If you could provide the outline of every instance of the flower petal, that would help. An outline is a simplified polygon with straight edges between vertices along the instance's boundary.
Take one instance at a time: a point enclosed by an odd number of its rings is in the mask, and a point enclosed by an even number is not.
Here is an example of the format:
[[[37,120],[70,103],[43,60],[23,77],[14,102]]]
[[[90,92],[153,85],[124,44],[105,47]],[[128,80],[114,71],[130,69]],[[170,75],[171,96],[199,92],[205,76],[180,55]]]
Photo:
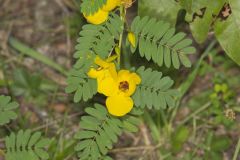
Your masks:
[[[100,24],[104,22],[108,19],[108,15],[109,13],[100,9],[94,14],[92,15],[85,15],[84,13],[84,16],[87,20],[88,22],[96,25]]]
[[[87,74],[90,78],[97,78],[99,75],[99,71],[95,70],[97,69],[91,68]]]
[[[95,58],[95,63],[101,67],[105,70],[108,70],[108,74],[109,72],[111,77],[112,76],[115,80],[117,77],[117,73],[116,68],[114,63],[109,63],[103,60],[98,56]]]
[[[94,61],[96,64],[104,68],[110,67],[109,66],[110,63],[107,62],[102,59],[98,56],[97,55]]]
[[[133,101],[130,97],[126,97],[122,95],[115,95],[117,96],[112,96],[107,98],[106,103],[107,108],[109,113],[115,116],[123,116],[130,112],[132,110],[133,106]]]
[[[114,63],[110,63],[108,69],[110,74],[112,78],[116,80],[117,78],[117,73],[116,68]]]
[[[141,82],[141,78],[135,73],[131,73],[131,78],[129,79],[132,79],[136,84],[140,84]]]
[[[127,91],[124,92],[120,91],[126,96],[130,96],[134,93],[136,89],[136,85],[139,84],[140,84],[141,80],[141,78],[135,73],[130,73],[129,70],[120,70],[118,74],[118,84],[120,84],[122,82],[127,82],[129,87]]]
[[[130,73],[129,70],[120,70],[118,73],[118,78],[121,79],[125,79],[125,80],[129,77]]]
[[[126,96],[130,96],[135,92],[136,88],[136,83],[133,81],[135,80],[129,79],[128,84],[129,82],[129,87],[128,91],[123,94]]]
[[[129,32],[127,38],[128,36],[128,40],[133,47],[135,48],[136,46],[136,38],[134,34],[135,33]]]
[[[97,79],[98,85],[98,92],[105,95],[106,96],[111,96],[115,95],[118,90],[116,81],[111,77],[105,77],[107,78],[99,79],[101,78]]]
[[[107,0],[107,3],[103,6],[102,10],[107,11],[111,11],[112,10],[120,4],[119,1],[120,0]]]

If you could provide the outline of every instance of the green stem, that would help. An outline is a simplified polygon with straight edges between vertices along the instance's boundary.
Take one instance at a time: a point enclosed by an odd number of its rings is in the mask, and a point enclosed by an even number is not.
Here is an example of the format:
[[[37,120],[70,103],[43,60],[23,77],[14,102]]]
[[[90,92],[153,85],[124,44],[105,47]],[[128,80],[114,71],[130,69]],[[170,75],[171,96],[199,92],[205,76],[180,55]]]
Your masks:
[[[33,49],[22,43],[16,39],[11,37],[10,39],[9,37],[9,44],[15,49],[23,54],[31,57],[51,67],[58,71],[64,75],[67,75],[67,71],[61,66],[52,60],[40,53]]]
[[[237,160],[238,155],[240,150],[240,137],[237,144],[234,154],[234,155],[232,160]]]
[[[181,125],[182,125],[186,123],[187,122],[192,118],[206,109],[211,105],[211,102],[209,102],[207,103],[198,109],[188,116],[183,120],[178,124]]]
[[[160,115],[161,115],[164,126],[164,127],[166,130],[166,132],[165,132],[167,136],[169,136],[171,131],[170,131],[172,126],[169,124],[168,123],[167,118],[163,111],[164,110],[160,110]]]
[[[186,93],[189,89],[193,83],[197,75],[201,65],[205,57],[206,57],[212,52],[210,52],[213,48],[216,43],[216,41],[212,41],[211,43],[204,52],[201,56],[199,61],[197,63],[194,70],[193,71],[188,77],[185,81],[179,88],[179,90],[180,94],[176,103],[176,106],[172,112],[170,119],[170,124],[172,124],[176,114],[180,106],[180,102],[182,98]]]
[[[121,59],[121,55],[122,45],[123,37],[124,29],[124,25],[126,14],[126,10],[122,4],[120,7],[120,18],[123,23],[121,35],[120,33],[119,43],[119,47],[118,45],[119,49],[118,59],[118,63],[120,66]]]

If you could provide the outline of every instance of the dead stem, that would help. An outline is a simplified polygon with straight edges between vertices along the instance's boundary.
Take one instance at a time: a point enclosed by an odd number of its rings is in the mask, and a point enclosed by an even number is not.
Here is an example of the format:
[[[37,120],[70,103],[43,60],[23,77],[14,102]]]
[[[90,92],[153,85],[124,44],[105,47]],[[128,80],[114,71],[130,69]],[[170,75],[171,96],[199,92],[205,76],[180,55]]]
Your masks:
[[[162,143],[158,143],[157,145],[148,145],[144,146],[132,147],[118,148],[111,150],[110,153],[114,153],[125,152],[135,151],[144,150],[152,150],[152,151],[157,149],[162,146]]]

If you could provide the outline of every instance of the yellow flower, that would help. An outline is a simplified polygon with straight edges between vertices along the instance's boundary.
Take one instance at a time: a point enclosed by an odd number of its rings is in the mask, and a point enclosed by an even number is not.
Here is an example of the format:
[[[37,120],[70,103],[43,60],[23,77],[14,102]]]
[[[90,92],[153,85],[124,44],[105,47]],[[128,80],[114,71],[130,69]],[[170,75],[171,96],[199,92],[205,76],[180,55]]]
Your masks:
[[[114,86],[117,87],[116,83],[117,75],[116,69],[114,63],[109,63],[104,61],[99,57],[97,56],[95,59],[95,63],[100,66],[98,69],[91,68],[88,73],[88,76],[92,78],[96,78],[97,80],[98,87],[97,88],[98,92],[107,96],[111,95]],[[113,87],[108,87],[111,86]]]
[[[135,92],[136,86],[136,85],[140,84],[141,80],[139,76],[135,73],[131,73],[127,70],[120,70],[118,73],[118,86],[119,92],[120,92],[125,96],[130,96]]]
[[[136,46],[136,38],[133,32],[129,32],[127,38],[128,36],[128,39],[131,45],[135,48]]]
[[[120,6],[121,1],[119,0],[107,0],[107,3],[103,6],[102,10],[106,11],[110,11],[117,7],[119,4]]]
[[[123,116],[130,112],[133,107],[133,102],[132,98],[123,96],[124,95],[116,95],[114,96],[108,97],[106,101],[106,105],[109,113],[115,116]]]
[[[131,111],[133,107],[133,101],[130,96],[134,93],[136,89],[136,85],[140,84],[141,80],[139,76],[135,73],[131,73],[127,70],[120,70],[118,74],[117,81],[117,87],[113,86],[111,87],[113,88],[112,93],[107,99],[106,101],[106,105],[109,112],[111,114],[115,116],[123,116],[125,115]],[[116,91],[113,89],[117,89]]]
[[[95,69],[91,68],[88,74],[89,77],[98,79],[97,80],[98,88],[98,92],[103,94],[107,96],[106,103],[107,108],[109,113],[115,116],[123,116],[130,112],[132,110],[133,106],[133,101],[131,97],[130,96],[134,93],[136,89],[136,85],[140,84],[141,80],[141,78],[135,73],[131,73],[127,70],[120,70],[117,74],[116,69],[114,63],[109,63],[105,61],[96,56],[95,63],[101,67],[97,69]]]
[[[93,15],[89,15],[83,14],[85,18],[86,18],[88,22],[96,25],[100,24],[106,21],[108,18],[109,13],[100,9],[101,10],[99,10],[95,13]]]

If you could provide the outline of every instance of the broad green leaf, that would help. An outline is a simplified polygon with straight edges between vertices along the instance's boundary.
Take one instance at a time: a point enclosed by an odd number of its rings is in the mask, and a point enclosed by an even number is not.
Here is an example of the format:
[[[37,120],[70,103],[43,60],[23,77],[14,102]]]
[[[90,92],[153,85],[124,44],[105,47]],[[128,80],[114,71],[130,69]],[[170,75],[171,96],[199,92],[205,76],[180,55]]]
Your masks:
[[[139,3],[139,12],[140,16],[144,16],[146,15],[158,17],[163,20],[169,22],[173,25],[176,23],[177,15],[180,8],[181,8],[179,4],[174,0],[140,0]]]
[[[190,14],[192,18],[192,19],[188,20],[190,21],[190,27],[193,35],[196,40],[200,43],[204,42],[207,37],[215,18],[219,13],[223,6],[226,1],[227,0],[208,1],[210,0],[194,0],[192,3],[192,11]]]
[[[215,24],[214,28],[215,34],[219,42],[229,57],[231,57],[239,66],[240,64],[240,55],[239,50],[240,30],[240,6],[240,1],[238,0],[230,0],[229,2],[232,10],[232,14],[225,20],[222,21],[218,20]]]
[[[179,0],[179,2],[182,7],[183,8],[188,12],[192,12],[192,5],[194,0]]]

